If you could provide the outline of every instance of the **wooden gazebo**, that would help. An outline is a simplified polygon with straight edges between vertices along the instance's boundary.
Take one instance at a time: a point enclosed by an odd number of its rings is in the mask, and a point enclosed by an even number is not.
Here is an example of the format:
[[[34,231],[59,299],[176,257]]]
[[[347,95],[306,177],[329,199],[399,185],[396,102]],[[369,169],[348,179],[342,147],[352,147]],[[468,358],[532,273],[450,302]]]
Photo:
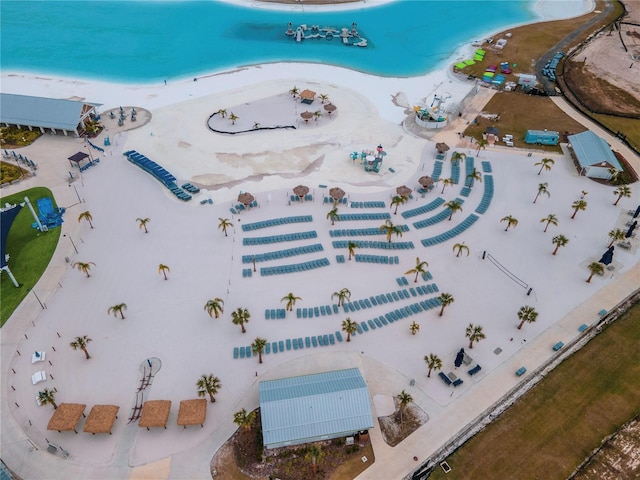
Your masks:
[[[304,89],[300,94],[301,103],[308,104],[312,104],[315,99],[317,93],[308,89]]]
[[[207,400],[203,398],[197,399],[181,400],[178,415],[177,424],[182,426],[186,429],[187,426],[200,424],[202,428],[206,419],[207,407]]]
[[[117,418],[119,407],[114,405],[94,405],[91,409],[83,428],[83,432],[95,434],[98,433],[107,433],[112,434],[111,430]]]
[[[141,416],[139,422],[139,427],[148,428],[146,429],[162,427],[166,429],[171,406],[171,401],[167,400],[150,400],[143,404]]]
[[[77,435],[76,427],[81,418],[84,416],[85,404],[65,403],[61,403],[54,412],[47,426],[47,430],[52,430],[60,432],[65,431],[74,431]]]

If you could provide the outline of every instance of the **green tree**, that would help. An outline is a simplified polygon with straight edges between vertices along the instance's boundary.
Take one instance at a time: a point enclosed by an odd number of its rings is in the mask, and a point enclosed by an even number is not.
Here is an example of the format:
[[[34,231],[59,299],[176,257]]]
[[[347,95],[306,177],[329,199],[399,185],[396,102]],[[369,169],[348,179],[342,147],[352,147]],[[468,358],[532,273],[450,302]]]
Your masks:
[[[403,228],[399,225],[394,225],[390,220],[386,220],[384,225],[383,225],[378,229],[385,234],[388,242],[391,243],[391,238],[394,234],[397,236],[402,237],[403,233]]]
[[[108,308],[108,314],[113,314],[116,318],[118,314],[120,315],[122,320],[124,320],[125,319],[124,312],[127,308],[127,306],[125,303],[121,303],[112,306]]]
[[[579,210],[583,211],[586,210],[587,206],[587,202],[584,200],[579,199],[573,202],[572,207],[574,210],[573,214],[570,219],[574,219],[576,215]]]
[[[630,197],[631,195],[631,189],[626,185],[621,185],[615,190],[613,191],[614,195],[617,195],[617,199],[613,205],[616,206],[623,197]]]
[[[538,314],[534,307],[524,305],[520,308],[517,315],[520,321],[520,323],[517,328],[521,329],[525,322],[528,323],[533,323],[537,320]]]
[[[410,329],[411,335],[415,335],[419,332],[420,328],[420,325],[414,321],[412,321],[412,322],[410,325]]]
[[[479,325],[474,325],[470,323],[467,327],[465,333],[466,338],[468,338],[470,342],[469,345],[469,349],[473,348],[473,343],[481,340],[487,337],[483,332],[483,327]]]
[[[442,188],[441,194],[443,194],[446,187],[450,185],[454,185],[455,183],[454,179],[452,178],[443,178],[439,180],[443,185],[443,190]]]
[[[84,212],[80,213],[78,217],[78,222],[80,222],[83,220],[87,221],[90,225],[91,230],[92,229],[94,228],[92,222],[93,218],[89,210]]]
[[[342,331],[343,331],[347,334],[347,338],[346,341],[349,342],[351,341],[351,335],[355,334],[357,330],[357,324],[348,317],[342,322]]]
[[[221,388],[221,383],[220,379],[212,374],[203,374],[200,378],[196,383],[198,397],[204,397],[209,394],[211,404],[216,402],[215,396]]]
[[[244,408],[239,411],[234,413],[234,422],[239,427],[245,430],[249,430],[256,417],[256,412],[254,411],[248,413]]]
[[[467,183],[470,184],[470,181],[473,180],[480,182],[482,182],[482,174],[475,168],[473,168],[473,171],[466,176]]]
[[[452,218],[453,214],[459,211],[463,211],[461,202],[460,202],[456,200],[453,200],[448,202],[443,205],[444,208],[448,208],[450,211],[449,222]]]
[[[345,288],[344,288],[339,291],[335,292],[332,294],[331,299],[333,300],[334,296],[338,298],[338,304],[336,305],[340,306],[344,304],[346,299],[346,301],[350,301],[350,299],[351,293],[349,289]]]
[[[137,218],[136,221],[137,221],[139,225],[139,229],[144,229],[144,233],[148,233],[148,230],[147,225],[150,221],[150,219],[148,218]]]
[[[355,254],[355,249],[360,248],[359,244],[350,240],[349,240],[347,244],[348,254],[349,254],[348,258],[349,262]]]
[[[390,208],[393,208],[395,205],[394,215],[397,214],[398,209],[399,205],[401,205],[405,204],[408,200],[408,199],[409,198],[396,195],[392,199],[390,203]]]
[[[246,308],[239,308],[231,314],[232,318],[232,323],[235,325],[240,325],[242,333],[246,333],[245,323],[248,323],[250,318],[250,314]]]
[[[81,262],[77,261],[79,262],[74,262],[71,264],[72,268],[76,268],[77,270],[81,271],[85,274],[87,278],[90,277],[90,272],[92,264],[94,267],[96,263],[90,262]]]
[[[546,171],[550,171],[555,162],[553,159],[549,158],[544,158],[539,162],[537,162],[533,165],[538,166],[540,166],[540,170],[539,170],[538,174],[539,176],[544,168]]]
[[[397,396],[399,407],[400,421],[402,425],[403,421],[403,414],[406,408],[409,404],[413,402],[412,396],[403,389]]]
[[[228,236],[227,232],[228,228],[234,228],[233,224],[230,220],[225,218],[219,217],[219,221],[218,228],[222,230],[226,238]]]
[[[552,243],[556,246],[553,252],[553,255],[556,255],[560,247],[566,246],[570,240],[563,235],[558,235],[554,237],[553,236]]]
[[[461,152],[454,151],[451,156],[450,160],[452,165],[454,165],[461,161],[466,160],[466,155],[463,153],[459,153]]]
[[[405,275],[410,275],[415,273],[415,276],[414,283],[417,283],[418,279],[418,276],[425,273],[428,266],[428,262],[425,261],[421,261],[419,257],[416,257],[416,263],[415,267],[405,272]]]
[[[161,264],[159,264],[158,269],[158,273],[163,274],[164,276],[164,280],[168,280],[168,278],[167,274],[170,270],[170,269],[167,265]]]
[[[487,145],[488,145],[488,141],[484,138],[481,139],[477,141],[477,145],[476,156],[480,157],[479,156],[480,150],[485,150]]]
[[[294,98],[298,95],[299,91],[299,90],[295,85],[293,88],[289,90],[289,92],[292,96]]]
[[[504,217],[499,221],[502,222],[507,222],[507,227],[506,225],[505,231],[509,231],[507,230],[512,226],[515,228],[518,224],[518,220],[514,217],[510,215]]]
[[[549,225],[551,224],[555,226],[558,226],[558,220],[556,215],[554,214],[549,214],[548,216],[540,220],[541,223],[545,223],[546,221],[546,225],[544,231],[545,233],[547,230]]]
[[[338,212],[338,208],[334,206],[327,214],[327,219],[331,220],[331,225],[333,226],[335,221],[338,220],[339,222],[340,218]]]
[[[319,118],[323,117],[322,111],[318,110],[314,112],[313,111],[314,119],[316,122],[320,119]]]
[[[454,298],[451,294],[447,293],[443,293],[438,297],[437,297],[441,304],[441,309],[439,315],[439,316],[443,316],[444,311],[447,306],[453,303],[454,303],[455,299]]]
[[[586,267],[590,270],[590,275],[586,281],[588,283],[590,283],[594,275],[602,275],[604,272],[604,266],[602,263],[596,262],[592,262]]]
[[[227,110],[225,109],[219,109],[217,113],[223,118],[226,118],[227,114]]]
[[[281,302],[287,302],[286,304],[286,308],[284,308],[288,311],[293,311],[293,308],[298,300],[302,301],[302,298],[300,297],[295,296],[292,292],[289,292],[286,296],[281,299]]]
[[[224,302],[220,297],[215,297],[215,298],[208,300],[204,306],[204,309],[212,319],[215,314],[215,318],[219,318],[219,315],[224,312]]]
[[[610,231],[608,235],[611,239],[611,241],[609,245],[609,247],[613,246],[613,245],[616,241],[623,240],[627,237],[624,231],[620,229],[615,229]]]
[[[321,103],[324,104],[328,99],[329,98],[327,94],[320,94],[319,97],[321,99]]]
[[[75,338],[70,344],[70,345],[74,350],[79,349],[83,351],[87,359],[91,358],[87,349],[88,342],[89,343],[93,340],[86,335],[84,336],[80,336]]]
[[[470,251],[469,247],[464,244],[464,242],[460,243],[458,243],[454,244],[453,249],[454,253],[455,252],[457,251],[456,258],[460,256],[464,250],[465,251],[468,257],[470,255]]]
[[[313,475],[317,475],[317,469],[318,465],[324,456],[324,452],[321,449],[317,444],[313,444],[309,446],[309,447],[305,455],[305,459],[311,462],[312,469]]]
[[[428,369],[428,373],[427,377],[430,378],[430,373],[431,375],[432,370],[437,370],[436,371],[441,369],[443,364],[441,359],[436,355],[431,353],[423,358],[426,364]]]
[[[255,354],[258,354],[259,360],[259,364],[263,364],[262,358],[262,354],[267,344],[267,340],[263,338],[259,337],[256,337],[256,338],[251,345],[252,352]]]
[[[48,404],[52,405],[54,409],[57,409],[58,407],[55,401],[55,392],[46,388],[43,390],[38,392],[38,399],[43,406]]]
[[[550,197],[550,193],[548,190],[548,183],[540,183],[538,187],[538,190],[533,202],[535,204],[537,200],[541,194],[544,194]]]
[[[240,118],[237,116],[232,112],[231,112],[229,116],[230,121],[231,119],[232,125],[235,125],[236,121]]]

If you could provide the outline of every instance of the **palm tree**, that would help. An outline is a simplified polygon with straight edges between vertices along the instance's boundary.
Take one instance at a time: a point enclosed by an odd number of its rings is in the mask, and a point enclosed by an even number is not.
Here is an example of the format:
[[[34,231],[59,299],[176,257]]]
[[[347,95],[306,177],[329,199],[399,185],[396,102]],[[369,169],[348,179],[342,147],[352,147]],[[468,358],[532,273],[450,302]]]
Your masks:
[[[578,211],[580,210],[584,211],[587,207],[587,202],[584,200],[579,199],[573,202],[572,207],[574,210],[573,214],[570,219],[574,219]]]
[[[244,408],[239,411],[234,413],[234,421],[239,427],[244,429],[249,430],[256,417],[256,412],[254,411],[247,413]]]
[[[230,121],[231,119],[232,125],[235,125],[235,122],[240,118],[237,116],[232,112],[231,113],[229,116]]]
[[[591,262],[587,267],[590,271],[590,275],[586,281],[588,283],[590,283],[593,276],[597,274],[598,275],[602,275],[604,272],[604,266],[602,263],[596,262]]]
[[[397,397],[399,404],[399,410],[401,425],[403,422],[403,415],[404,411],[408,404],[412,403],[413,399],[411,395],[404,390],[402,390],[397,396]]]
[[[609,236],[612,240],[608,247],[611,247],[616,241],[620,240],[624,240],[626,237],[626,235],[624,231],[620,229],[616,229],[609,232]]]
[[[92,339],[85,335],[86,336],[80,336],[75,338],[70,344],[70,345],[74,350],[79,349],[83,351],[85,353],[86,359],[90,359],[90,356],[87,349],[87,344],[92,341]]]
[[[426,364],[428,369],[428,373],[427,377],[430,378],[430,373],[431,375],[432,370],[440,370],[443,364],[441,359],[436,355],[431,353],[423,358]]]
[[[340,219],[338,212],[338,208],[334,206],[334,208],[328,212],[326,218],[330,220],[331,220],[331,225],[333,226],[335,221]]]
[[[473,343],[481,340],[487,337],[483,332],[483,327],[479,325],[474,325],[470,323],[467,327],[465,333],[466,338],[470,339],[469,348],[473,348]]]
[[[353,333],[354,335],[357,330],[357,324],[348,317],[342,322],[342,329],[346,334],[347,332],[347,337],[346,341],[349,342],[351,341],[351,336]]]
[[[475,168],[474,167],[473,171],[466,176],[467,184],[468,182],[469,185],[471,180],[475,180],[479,182],[482,182],[482,174]]]
[[[410,329],[411,335],[416,335],[418,332],[421,326],[414,321],[413,321],[410,326]]]
[[[308,449],[306,455],[305,453],[305,458],[311,462],[313,475],[317,475],[317,464],[321,461],[324,456],[324,452],[321,449],[317,444],[312,444]]]
[[[443,194],[446,187],[447,186],[456,184],[453,178],[444,178],[439,180],[443,185],[443,190],[442,188],[441,194]]]
[[[556,255],[559,248],[564,246],[568,244],[569,240],[568,238],[567,238],[563,235],[558,235],[554,237],[553,236],[552,243],[557,246],[556,247],[553,252],[553,255]]]
[[[198,390],[198,397],[205,397],[208,393],[211,404],[216,402],[215,396],[221,388],[221,383],[220,379],[212,374],[206,375],[204,373],[196,383]]]
[[[162,273],[164,276],[164,280],[168,280],[167,273],[168,271],[169,273],[170,269],[167,265],[161,264],[159,264],[158,269],[158,273]]]
[[[260,127],[260,123],[258,122],[254,122],[253,127],[251,127],[255,130],[259,129]]]
[[[281,299],[281,302],[287,302],[285,310],[288,311],[293,311],[293,308],[298,300],[302,300],[302,298],[300,297],[295,296],[292,292],[289,292],[286,296]]]
[[[484,150],[489,143],[488,142],[486,139],[483,138],[478,141],[477,140],[477,145],[476,156],[480,157],[479,156],[479,154],[481,149]]]
[[[541,167],[538,173],[539,176],[544,168],[546,171],[550,171],[555,162],[553,159],[549,158],[543,158],[540,162],[536,162],[534,165],[536,166],[540,165]]]
[[[621,199],[621,198],[626,197],[630,197],[631,195],[631,190],[628,186],[624,185],[622,185],[617,188],[613,193],[618,196],[618,197],[614,204],[612,205],[616,206]]]
[[[38,392],[38,399],[43,406],[48,404],[52,405],[54,409],[57,409],[58,407],[55,401],[55,392],[46,388],[43,390]]]
[[[441,310],[439,314],[439,316],[443,316],[444,311],[447,306],[453,303],[454,303],[455,299],[454,298],[451,294],[447,293],[442,293],[438,298],[442,306],[441,305]]]
[[[289,90],[289,92],[292,96],[294,99],[299,92],[299,89],[295,86],[293,88]]]
[[[317,122],[319,118],[323,117],[322,111],[318,110],[313,113],[314,117],[314,120]]]
[[[90,275],[91,265],[95,266],[95,263],[91,262],[75,262],[71,264],[73,269],[74,268],[75,268],[82,272],[86,274],[87,278],[91,276]]]
[[[456,200],[453,200],[448,202],[443,205],[444,208],[448,208],[450,211],[450,216],[448,220],[450,221],[452,218],[453,214],[457,212],[458,211],[463,211],[461,202],[460,202]]]
[[[225,237],[228,236],[227,231],[228,228],[234,228],[233,224],[230,220],[225,218],[219,217],[219,223],[218,228],[222,230],[225,235]]]
[[[414,283],[417,283],[419,274],[422,274],[426,272],[426,268],[429,266],[427,261],[421,261],[419,257],[416,257],[416,264],[414,268],[409,270],[404,274],[406,275],[415,274],[415,275]]]
[[[520,323],[517,328],[521,329],[525,322],[530,323],[534,323],[538,317],[538,313],[534,307],[524,305],[520,308],[517,315],[520,321]]]
[[[510,215],[504,217],[499,221],[502,222],[507,222],[507,226],[504,231],[508,231],[508,229],[512,226],[515,228],[518,224],[518,220],[514,217]]]
[[[256,337],[256,338],[251,345],[251,348],[254,354],[258,354],[259,360],[259,364],[263,364],[262,358],[262,354],[267,344],[267,340],[263,338],[259,337]]]
[[[148,218],[137,218],[136,220],[139,224],[139,229],[144,229],[144,233],[148,233],[147,225],[150,221],[150,219]]]
[[[338,304],[336,305],[340,306],[344,304],[345,300],[350,302],[350,298],[351,292],[346,288],[344,288],[339,291],[333,293],[331,297],[332,301],[334,297],[338,297]]]
[[[204,309],[212,319],[215,314],[215,318],[219,318],[219,315],[224,312],[224,302],[220,297],[216,297],[213,299],[208,300],[206,304],[204,305]]]
[[[93,217],[92,216],[89,210],[84,212],[80,213],[78,217],[78,222],[82,221],[83,220],[88,221],[90,225],[91,230],[92,229],[94,228],[92,224]]]
[[[391,237],[394,233],[397,236],[402,237],[403,233],[403,229],[402,226],[397,226],[393,224],[390,220],[386,220],[384,225],[379,228],[381,232],[385,233],[387,239],[390,244],[391,242]]]
[[[223,118],[226,118],[227,114],[227,113],[226,109],[219,109],[217,113]]]
[[[327,94],[320,94],[319,97],[321,99],[321,103],[324,104],[328,99],[329,98]]]
[[[535,204],[540,194],[545,194],[549,197],[550,197],[550,193],[547,188],[548,187],[548,183],[540,183],[538,187],[538,190],[533,202]]]
[[[242,333],[246,333],[245,324],[249,322],[250,314],[246,308],[239,308],[231,314],[232,318],[232,323],[235,325],[240,325]]]
[[[397,214],[398,207],[408,201],[407,197],[395,196],[391,199],[390,205],[390,209],[391,207],[392,209],[395,204],[395,208],[394,215]]]
[[[464,242],[460,243],[458,243],[454,244],[453,249],[454,253],[457,250],[456,258],[460,256],[464,250],[465,251],[466,251],[468,257],[470,255],[470,251],[469,247],[464,244]]]
[[[359,244],[350,240],[349,240],[347,244],[347,247],[349,255],[348,260],[352,260],[352,256],[355,256],[355,250],[356,248],[360,248]]]
[[[548,216],[540,220],[541,223],[545,223],[546,221],[546,225],[544,231],[545,233],[547,230],[549,225],[552,224],[555,226],[559,225],[558,224],[558,220],[556,215],[554,214],[549,214]]]
[[[452,164],[456,164],[460,161],[462,161],[466,159],[466,155],[463,153],[459,153],[461,152],[454,151],[451,156],[450,160]]]
[[[610,175],[609,181],[613,184],[617,183],[618,180],[620,175],[621,171],[614,168],[609,168],[608,171]]]
[[[108,314],[112,313],[116,318],[118,314],[119,314],[124,321],[125,318],[124,314],[123,312],[127,309],[127,305],[125,303],[121,303],[112,306],[108,308]]]

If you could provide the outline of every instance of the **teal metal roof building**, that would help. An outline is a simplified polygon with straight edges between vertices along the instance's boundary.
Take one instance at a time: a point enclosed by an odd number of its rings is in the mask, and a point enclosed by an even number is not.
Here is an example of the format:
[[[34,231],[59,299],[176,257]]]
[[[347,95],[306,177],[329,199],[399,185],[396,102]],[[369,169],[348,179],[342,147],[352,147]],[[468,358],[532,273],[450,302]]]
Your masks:
[[[607,179],[611,179],[611,168],[621,172],[623,168],[613,152],[609,144],[603,139],[591,131],[586,131],[581,133],[569,136],[568,139],[574,155],[580,166],[580,174],[592,178]]]
[[[266,448],[275,448],[348,436],[373,427],[373,422],[368,389],[362,376],[357,368],[259,382],[259,390],[263,443]]]

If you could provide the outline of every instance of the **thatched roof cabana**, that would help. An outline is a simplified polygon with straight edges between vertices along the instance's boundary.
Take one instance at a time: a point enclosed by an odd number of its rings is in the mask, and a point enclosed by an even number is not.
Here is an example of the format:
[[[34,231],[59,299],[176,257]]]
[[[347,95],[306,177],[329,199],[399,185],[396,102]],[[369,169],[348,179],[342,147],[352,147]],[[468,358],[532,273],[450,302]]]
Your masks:
[[[82,416],[84,416],[85,404],[65,403],[61,403],[54,412],[47,426],[47,430],[52,430],[60,432],[65,431],[73,431],[77,434],[76,427]]]
[[[156,400],[152,401],[147,401],[143,404],[142,413],[139,422],[139,427],[146,427],[148,431],[151,428],[162,427],[166,429],[171,406],[171,401],[167,400]]]
[[[238,201],[246,206],[250,205],[254,200],[255,199],[253,195],[247,192],[243,192],[245,193],[240,193],[238,197]]]
[[[200,424],[202,428],[206,419],[207,405],[207,400],[203,398],[198,399],[182,400],[180,404],[177,422],[178,425],[182,425],[186,430],[186,426]]]
[[[330,189],[329,194],[335,201],[337,201],[341,199],[345,196],[345,191],[339,187],[335,187]]]
[[[407,198],[412,193],[412,189],[408,187],[403,185],[404,186],[397,187],[396,192],[400,197]]]
[[[300,115],[305,121],[306,122],[307,122],[314,117],[314,113],[313,113],[309,111],[305,111],[300,114]]]
[[[308,194],[309,190],[309,187],[302,185],[298,185],[293,189],[293,193],[299,197],[304,199],[304,196]]]
[[[324,110],[330,115],[338,108],[333,104],[330,103],[323,106]]]
[[[441,142],[436,144],[436,150],[440,153],[442,154],[450,150],[450,147],[445,143]]]
[[[112,434],[111,430],[117,418],[119,407],[114,405],[94,405],[91,409],[83,428],[83,432],[95,434],[98,433],[107,433]]]
[[[300,94],[301,103],[310,104],[315,100],[316,92],[312,91],[308,89],[304,89]]]
[[[431,176],[423,176],[418,179],[418,183],[424,188],[428,188],[434,185],[434,182]]]

